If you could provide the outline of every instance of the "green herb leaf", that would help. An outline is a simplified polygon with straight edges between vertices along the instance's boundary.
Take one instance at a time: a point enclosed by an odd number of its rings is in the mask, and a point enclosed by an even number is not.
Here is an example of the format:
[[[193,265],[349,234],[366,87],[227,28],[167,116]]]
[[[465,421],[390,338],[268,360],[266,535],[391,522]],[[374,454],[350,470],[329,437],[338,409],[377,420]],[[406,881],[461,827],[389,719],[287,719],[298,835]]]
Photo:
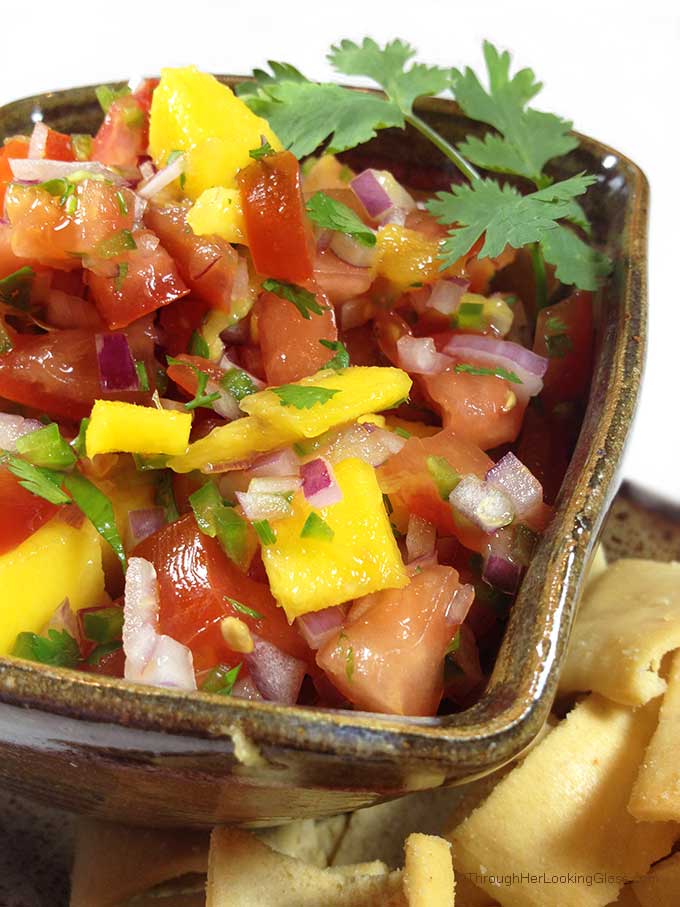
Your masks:
[[[113,102],[124,96],[131,94],[131,89],[126,85],[116,89],[106,85],[102,85],[95,88],[95,94],[102,109],[105,114],[108,112]]]
[[[197,356],[206,359],[210,359],[210,351],[207,343],[203,336],[198,331],[194,330],[191,336],[189,348],[189,354]]]
[[[210,379],[209,375],[193,364],[170,356],[166,356],[168,365],[178,366],[190,369],[195,375],[197,379],[197,388],[194,398],[184,404],[185,409],[190,410],[200,407],[210,408],[212,403],[219,399],[221,393],[217,392],[206,394],[207,385]]]
[[[326,541],[332,541],[335,534],[334,530],[315,512],[311,512],[307,518],[300,533],[300,538],[311,538]]]
[[[17,439],[16,444],[17,452],[29,462],[36,466],[59,470],[68,469],[76,463],[76,457],[72,449],[62,436],[56,423],[52,423],[45,427]]]
[[[247,525],[245,520],[231,507],[224,502],[215,484],[209,481],[190,496],[189,500],[200,531],[211,537],[217,537],[228,557],[240,567],[245,567],[248,549]]]
[[[340,341],[333,341],[325,339],[320,339],[319,343],[336,354],[321,367],[325,369],[341,370],[349,367],[350,363],[350,359],[349,354],[344,344]]]
[[[291,406],[300,410],[305,409],[309,409],[318,404],[322,405],[329,401],[333,396],[340,392],[340,389],[332,389],[320,387],[292,385],[284,385],[271,389],[279,398],[283,406]]]
[[[85,477],[77,473],[72,473],[64,477],[64,484],[78,507],[92,524],[96,530],[109,544],[118,558],[125,572],[127,566],[127,561],[121,538],[116,525],[113,507],[109,498]]]
[[[262,283],[262,287],[265,291],[273,293],[281,298],[294,304],[302,316],[307,320],[311,319],[311,313],[318,315],[322,315],[324,310],[318,303],[314,294],[307,290],[294,284],[282,282],[272,279],[267,279]]]
[[[367,247],[373,247],[376,243],[376,234],[370,227],[366,225],[352,209],[343,203],[336,200],[322,191],[318,191],[307,202],[306,209],[312,221],[323,228],[341,232],[350,235],[361,245]]]
[[[24,266],[0,280],[0,303],[22,310],[27,310],[30,302],[30,294],[35,276],[35,272],[32,267]]]
[[[268,520],[264,519],[265,520],[253,521],[252,525],[259,538],[262,545],[269,545],[275,543],[277,537],[275,532],[271,526]]]
[[[478,258],[497,257],[508,244],[516,249],[533,242],[539,243],[545,259],[556,266],[557,277],[565,284],[573,284],[582,289],[595,290],[610,268],[611,263],[605,256],[588,246],[572,231],[558,222],[571,219],[578,211],[573,198],[586,192],[587,187],[595,182],[595,177],[581,174],[524,196],[510,185],[501,186],[492,180],[478,179],[467,185],[453,185],[450,192],[441,192],[427,203],[427,208],[442,223],[459,225],[451,229],[443,247],[442,268],[448,267],[468,252],[480,237],[485,234],[484,245],[478,254]]]
[[[457,147],[465,157],[484,169],[526,177],[538,185],[545,184],[543,170],[547,162],[570,151],[578,145],[576,137],[570,134],[571,123],[555,115],[528,108],[527,104],[542,88],[531,69],[522,69],[510,78],[511,57],[508,51],[501,53],[486,40],[483,47],[489,82],[489,91],[484,89],[475,73],[469,67],[462,72],[454,69],[452,73],[452,91],[466,116],[492,126],[496,132],[487,134],[482,141],[476,137],[469,137]]]
[[[263,138],[261,145],[249,151],[249,156],[254,160],[260,160],[265,157],[275,154],[275,150],[266,139]]]
[[[221,386],[239,402],[245,397],[255,393],[257,389],[249,375],[243,370],[237,368],[233,368],[228,370],[220,381]]]
[[[203,681],[200,687],[201,691],[225,696],[230,696],[242,666],[242,662],[232,668],[224,665],[219,665],[212,669]]]
[[[122,607],[108,607],[82,613],[82,619],[84,635],[90,640],[100,644],[104,644],[121,640],[122,634],[124,613]]]
[[[40,636],[31,632],[25,632],[19,633],[12,651],[12,655],[29,660],[57,667],[76,667],[80,661],[80,652],[77,641],[65,630],[59,631],[52,628],[47,631],[47,636]]]
[[[487,368],[474,366],[467,363],[460,363],[455,366],[454,371],[456,372],[482,376],[495,376],[516,384],[523,384],[522,380],[513,372],[500,367]]]
[[[124,196],[120,190],[115,192],[115,196],[118,206],[120,212],[123,216],[128,214],[128,207],[127,202]]]
[[[172,472],[167,470],[159,473],[156,486],[155,501],[157,505],[163,508],[166,522],[170,523],[179,519],[179,512],[175,500],[172,476]]]
[[[426,466],[433,480],[442,499],[448,501],[449,496],[460,481],[461,477],[451,466],[446,458],[442,456],[428,456],[426,460]]]
[[[388,516],[392,515],[393,511],[393,507],[390,500],[389,496],[385,493],[382,494],[383,502],[384,506]]]
[[[79,428],[78,435],[71,442],[71,446],[75,454],[78,459],[86,455],[86,433],[90,421],[89,417],[86,417],[81,420]]]
[[[62,474],[36,466],[10,454],[5,451],[0,456],[0,462],[7,466],[10,472],[19,479],[19,484],[28,491],[57,505],[69,503],[71,499],[60,487],[64,478]]]
[[[147,369],[143,360],[135,360],[135,370],[138,378],[140,391],[147,392],[150,390],[150,386]]]
[[[225,596],[225,600],[229,603],[232,608],[238,612],[257,620],[263,619],[263,615],[255,610],[243,604],[235,599]]]

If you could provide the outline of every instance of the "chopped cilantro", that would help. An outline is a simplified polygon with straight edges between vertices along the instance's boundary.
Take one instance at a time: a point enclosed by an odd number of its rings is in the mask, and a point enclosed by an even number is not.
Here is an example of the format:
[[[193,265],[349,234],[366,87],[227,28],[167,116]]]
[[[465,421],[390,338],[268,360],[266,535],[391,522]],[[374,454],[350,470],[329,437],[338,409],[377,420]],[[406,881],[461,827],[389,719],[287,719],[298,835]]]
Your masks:
[[[35,276],[35,272],[32,267],[24,266],[0,280],[0,303],[22,310],[27,310],[29,306],[31,290]]]
[[[335,532],[317,513],[311,512],[307,518],[300,533],[300,538],[311,538],[326,541],[330,541],[334,538]]]
[[[210,352],[209,347],[205,339],[198,331],[194,330],[191,337],[189,348],[189,354],[197,356],[206,359],[210,359]]]
[[[118,264],[118,269],[116,277],[114,286],[115,292],[120,292],[122,288],[122,284],[127,276],[129,270],[129,266],[127,262],[123,262]]]
[[[365,224],[353,210],[342,202],[338,201],[322,191],[318,191],[308,201],[306,207],[307,212],[313,222],[323,228],[345,233],[354,238],[361,246],[372,247],[376,245],[376,234],[370,227]]]
[[[31,632],[23,632],[18,634],[12,652],[14,656],[57,667],[76,667],[80,661],[80,651],[77,641],[65,630],[59,631],[50,627],[46,636],[40,636]]]
[[[118,99],[127,95],[131,94],[131,89],[126,85],[116,88],[106,85],[102,85],[95,88],[95,95],[104,113],[107,114],[111,106]]]
[[[349,354],[344,344],[340,341],[333,341],[325,339],[320,339],[319,343],[336,354],[321,367],[325,369],[341,370],[349,367],[350,363],[350,359]]]
[[[179,513],[175,499],[173,486],[172,473],[166,470],[159,473],[156,486],[155,501],[157,505],[163,508],[165,515],[165,519],[167,523],[173,522],[179,518]]]
[[[454,371],[460,373],[465,373],[480,376],[495,376],[506,380],[512,383],[519,384],[523,383],[517,374],[501,367],[480,367],[472,365],[468,363],[460,363],[455,366]]]
[[[461,477],[451,466],[446,458],[442,456],[428,456],[426,460],[426,464],[428,471],[434,482],[440,495],[443,500],[448,500],[450,494],[460,481]]]
[[[210,379],[210,376],[193,364],[167,355],[167,361],[168,365],[179,366],[190,369],[197,378],[197,387],[194,398],[184,404],[186,410],[192,410],[199,407],[210,408],[212,403],[219,399],[220,395],[219,391],[208,394],[206,392],[207,385]]]
[[[200,690],[204,692],[227,696],[231,695],[243,663],[241,663],[231,668],[221,664],[211,669],[201,684]]]
[[[353,678],[355,667],[354,649],[350,643],[348,638],[344,631],[341,631],[336,648],[342,652],[344,650],[345,664],[345,671],[347,679],[351,682]]]
[[[113,507],[110,500],[104,493],[85,477],[77,473],[70,473],[63,478],[64,485],[78,507],[92,524],[96,530],[109,544],[118,558],[124,571],[127,567],[127,561],[121,538],[116,525]]]
[[[36,466],[5,451],[0,456],[0,462],[7,466],[10,472],[18,478],[21,486],[32,493],[52,503],[59,505],[69,503],[71,499],[60,487],[64,479],[63,475],[57,472]]]
[[[311,313],[318,315],[322,315],[324,310],[318,303],[314,294],[307,290],[294,284],[279,281],[272,279],[267,279],[262,283],[262,287],[266,292],[271,292],[283,299],[292,303],[298,310],[301,316],[307,320],[311,319]]]
[[[138,379],[140,391],[147,392],[150,390],[150,386],[147,369],[143,360],[135,360],[135,369]]]
[[[257,620],[263,619],[263,615],[255,610],[245,605],[237,600],[227,596],[225,596],[225,600],[229,603],[232,608],[238,612]]]
[[[272,155],[276,153],[274,149],[263,135],[261,145],[249,151],[249,156],[254,160],[260,160],[265,157]]]
[[[263,545],[275,544],[277,536],[267,519],[257,521],[253,521],[252,525],[260,540]]]
[[[238,368],[232,368],[227,371],[220,381],[221,386],[239,402],[245,397],[255,393],[257,389],[249,375],[244,371]]]
[[[124,216],[128,214],[128,207],[127,202],[124,196],[119,189],[115,194],[116,199],[120,213]]]
[[[76,457],[72,449],[62,436],[56,423],[51,423],[43,428],[18,438],[16,442],[17,452],[26,460],[36,466],[60,470],[69,469],[76,461]]]
[[[310,386],[292,385],[283,385],[271,390],[279,397],[282,406],[291,406],[299,410],[306,409],[310,409],[317,404],[322,405],[326,403],[335,395],[341,391],[338,389]]]

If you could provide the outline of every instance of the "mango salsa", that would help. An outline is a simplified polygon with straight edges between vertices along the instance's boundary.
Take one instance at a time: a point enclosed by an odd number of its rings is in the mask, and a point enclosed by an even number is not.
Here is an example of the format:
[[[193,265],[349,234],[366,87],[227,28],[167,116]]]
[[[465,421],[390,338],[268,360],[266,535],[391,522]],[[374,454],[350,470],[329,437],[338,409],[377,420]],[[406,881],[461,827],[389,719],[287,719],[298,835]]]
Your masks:
[[[0,556],[0,585],[3,601],[0,611],[0,655],[11,652],[18,634],[25,631],[40,633],[59,604],[67,597],[73,610],[98,604],[105,591],[99,536],[89,521],[85,520],[80,528],[75,528],[56,517],[14,549]]]
[[[443,277],[460,275],[464,270],[465,260],[461,260],[445,270],[440,270],[440,261],[441,241],[426,236],[422,233],[399,225],[391,224],[378,230],[377,235],[375,266],[377,274],[389,280],[398,291],[404,291],[416,285],[431,283]]]
[[[168,466],[176,472],[185,473],[197,469],[203,469],[239,461],[260,453],[284,446],[297,438],[295,434],[283,432],[253,417],[239,419],[214,429],[205,437],[191,444],[185,455],[174,457],[168,462]]]
[[[215,186],[236,187],[235,179],[238,170],[250,163],[249,151],[261,145],[261,136],[265,136],[274,150],[281,150],[282,145],[265,120],[257,116],[227,87],[210,74],[201,72],[194,66],[180,68],[166,68],[161,71],[161,79],[153,94],[150,119],[149,150],[157,166],[163,165],[174,150],[187,152],[185,193],[191,198],[197,199],[203,191]]]
[[[350,422],[364,415],[390,408],[409,395],[412,382],[407,373],[397,368],[356,366],[338,371],[326,370],[281,388],[268,389],[244,398],[241,404],[243,410],[280,430],[296,434],[300,438],[315,437],[335,426]]]
[[[262,556],[272,593],[290,621],[303,614],[339,604],[365,594],[387,588],[400,588],[408,584],[408,578],[384,506],[374,469],[359,459],[349,458],[335,465],[335,476],[343,494],[342,500],[336,504],[314,511],[300,491],[292,501],[293,515],[273,524],[277,541],[262,547]],[[315,511],[333,532],[333,538],[300,537],[303,527],[311,512]]]
[[[187,215],[187,221],[196,235],[217,235],[229,242],[240,244],[247,244],[240,190],[236,189],[227,189],[219,186],[205,190],[199,197]]]
[[[184,454],[187,450],[192,420],[191,414],[116,401],[97,400],[93,406],[86,434],[86,454],[91,458],[99,453],[124,452],[143,454],[165,454],[170,456]]]

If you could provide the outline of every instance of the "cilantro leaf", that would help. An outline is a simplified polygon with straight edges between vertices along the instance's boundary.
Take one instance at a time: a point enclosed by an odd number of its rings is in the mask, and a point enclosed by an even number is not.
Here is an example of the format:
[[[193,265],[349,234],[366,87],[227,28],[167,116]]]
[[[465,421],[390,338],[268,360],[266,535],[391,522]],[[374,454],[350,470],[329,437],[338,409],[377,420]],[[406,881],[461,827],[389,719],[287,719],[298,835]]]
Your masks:
[[[274,149],[268,141],[263,136],[261,145],[249,151],[249,157],[255,160],[260,160],[265,157],[272,155],[276,153]]]
[[[112,548],[125,571],[127,567],[127,561],[121,538],[116,523],[112,503],[104,493],[85,477],[77,473],[73,473],[64,477],[64,484],[76,504],[98,532]]]
[[[306,409],[310,409],[317,404],[323,405],[327,402],[341,390],[321,387],[307,386],[302,386],[291,384],[273,388],[271,389],[279,398],[283,406],[291,406],[299,410]]]
[[[245,615],[257,620],[263,619],[263,615],[255,610],[245,605],[237,600],[225,595],[225,599],[234,610]]]
[[[498,256],[507,244],[517,249],[531,243],[539,243],[546,260],[556,266],[558,280],[586,290],[596,290],[601,278],[608,273],[611,265],[607,257],[586,245],[575,233],[558,223],[579,216],[580,207],[574,201],[574,197],[583,194],[595,180],[594,176],[580,174],[524,196],[510,185],[501,186],[493,180],[485,179],[475,180],[469,185],[453,185],[450,192],[440,192],[427,203],[427,208],[441,223],[461,225],[451,229],[443,247],[442,270],[467,253],[478,239],[485,233],[485,241],[478,258]]]
[[[69,503],[71,499],[60,487],[64,477],[58,472],[36,466],[18,457],[12,455],[5,451],[0,457],[0,462],[7,466],[10,472],[19,479],[19,484],[24,488],[37,496],[57,505]]]
[[[50,627],[45,637],[29,632],[19,633],[12,651],[13,656],[57,667],[76,667],[80,660],[80,651],[77,641],[65,630],[59,631]]]
[[[458,146],[459,150],[467,159],[488,170],[519,175],[534,181],[538,186],[545,185],[544,167],[549,160],[567,153],[578,145],[578,139],[569,133],[573,124],[555,115],[528,108],[527,104],[542,88],[531,69],[522,69],[510,78],[511,57],[507,51],[501,53],[486,40],[483,47],[489,82],[488,92],[481,84],[476,74],[469,67],[462,72],[456,69],[452,70],[452,90],[465,115],[492,126],[498,133],[488,133],[483,140],[472,136]]]
[[[333,341],[325,339],[320,339],[319,343],[336,354],[321,367],[325,369],[341,370],[349,367],[350,363],[350,359],[349,354],[344,344],[340,341]]]
[[[226,371],[220,382],[221,386],[239,402],[245,397],[258,391],[249,374],[241,369],[235,367]]]
[[[455,366],[454,371],[459,373],[464,372],[472,375],[485,376],[495,376],[506,380],[512,383],[519,384],[523,383],[517,374],[501,367],[490,368],[474,366],[467,363],[460,363]]]
[[[341,232],[350,235],[361,245],[367,247],[373,247],[376,243],[376,234],[370,227],[366,225],[352,209],[343,203],[336,200],[322,191],[318,191],[307,202],[306,209],[312,221],[323,228]]]
[[[307,320],[311,319],[310,311],[317,315],[322,315],[324,310],[318,303],[314,294],[307,290],[294,284],[279,281],[272,279],[267,279],[262,283],[262,287],[265,291],[273,293],[281,298],[294,304],[302,316]]]
[[[35,272],[32,267],[24,266],[0,280],[0,303],[22,310],[28,309],[30,300],[30,293],[35,276]]]

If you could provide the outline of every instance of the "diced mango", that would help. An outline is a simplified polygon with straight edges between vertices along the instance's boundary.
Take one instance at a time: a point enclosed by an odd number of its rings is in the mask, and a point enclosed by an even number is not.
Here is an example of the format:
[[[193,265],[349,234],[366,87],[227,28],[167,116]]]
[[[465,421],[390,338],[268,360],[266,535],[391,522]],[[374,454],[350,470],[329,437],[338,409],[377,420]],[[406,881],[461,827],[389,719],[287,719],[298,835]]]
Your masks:
[[[191,414],[122,402],[97,400],[93,406],[86,434],[86,453],[89,458],[101,453],[122,452],[145,454],[164,454],[172,456],[183,454],[187,451],[192,420]]]
[[[247,244],[240,190],[217,186],[206,190],[200,195],[187,215],[187,221],[196,235],[216,235],[231,243],[242,244]]]
[[[198,468],[208,471],[221,464],[232,464],[264,452],[288,445],[298,437],[295,433],[285,432],[252,417],[245,417],[216,428],[205,437],[191,444],[188,451],[182,456],[175,457],[168,461],[168,466],[178,473],[186,473]]]
[[[2,592],[2,603],[0,607],[0,655],[11,652],[18,634],[24,631],[41,633],[56,608],[67,596],[73,610],[98,604],[104,594],[104,583],[99,536],[89,521],[84,521],[80,529],[55,518],[14,549],[0,556],[0,588]]]
[[[456,276],[463,272],[466,259],[461,259],[445,270],[440,270],[441,262],[438,257],[441,249],[441,242],[418,231],[392,224],[379,229],[377,233],[375,264],[377,274],[389,280],[399,292],[411,287],[432,282],[446,276]]]
[[[299,408],[292,402],[286,403],[277,393],[277,389],[268,389],[244,398],[240,404],[243,410],[278,429],[306,438],[316,437],[334,426],[353,421],[361,416],[390,408],[409,395],[412,382],[407,373],[397,368],[355,366],[339,371],[325,370],[287,386],[288,391],[293,388],[334,390],[338,392],[323,401],[317,402],[307,408],[306,401],[298,398],[298,404],[305,404],[305,408]],[[289,400],[296,399],[294,393]]]
[[[189,197],[196,199],[205,190],[214,186],[234,188],[237,171],[250,163],[249,151],[261,145],[261,135],[278,151],[283,147],[265,120],[257,116],[228,88],[211,75],[200,71],[194,66],[181,68],[167,68],[162,70],[160,83],[154,91],[150,117],[149,148],[156,165],[164,164],[172,151],[179,150],[187,152],[185,191]]]
[[[273,523],[277,541],[262,547],[262,557],[274,597],[284,609],[290,622],[299,615],[345,602],[359,596],[386,588],[400,588],[408,584],[408,578],[385,510],[374,468],[355,457],[340,461],[334,468],[336,479],[343,493],[342,500],[335,504],[315,511],[335,533],[331,540],[309,537],[301,538],[301,531],[312,509],[300,491],[292,501],[293,515]]]

